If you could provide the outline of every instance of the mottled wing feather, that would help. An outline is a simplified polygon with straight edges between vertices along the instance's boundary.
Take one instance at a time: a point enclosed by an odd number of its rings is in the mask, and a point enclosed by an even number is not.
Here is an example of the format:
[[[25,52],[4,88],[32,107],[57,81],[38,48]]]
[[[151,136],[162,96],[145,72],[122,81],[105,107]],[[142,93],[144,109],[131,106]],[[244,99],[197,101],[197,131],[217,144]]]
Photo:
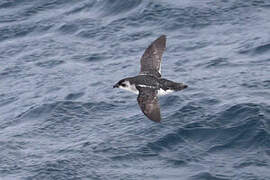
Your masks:
[[[157,93],[154,89],[148,88],[140,88],[139,93],[137,100],[140,107],[143,113],[151,120],[156,122],[160,122],[161,121],[160,108],[158,100]]]
[[[141,67],[140,74],[147,74],[152,75],[157,77],[161,77],[161,65],[162,55],[166,47],[166,37],[167,36],[163,35],[161,36],[153,42],[152,43],[145,51],[141,59]]]

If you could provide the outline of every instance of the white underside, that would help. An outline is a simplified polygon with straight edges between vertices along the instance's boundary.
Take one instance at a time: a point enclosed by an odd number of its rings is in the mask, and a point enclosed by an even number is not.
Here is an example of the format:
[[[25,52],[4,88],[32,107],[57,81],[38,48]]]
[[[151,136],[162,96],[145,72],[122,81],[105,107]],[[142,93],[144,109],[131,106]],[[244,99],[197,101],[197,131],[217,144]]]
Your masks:
[[[119,88],[129,91],[136,94],[139,94],[139,92],[136,88],[135,85],[132,85],[128,83],[128,86],[124,87],[120,86]],[[166,90],[166,91],[162,89],[158,90],[158,91],[157,95],[160,96],[166,95],[175,91],[171,90]],[[142,85],[138,85],[141,87],[145,87],[152,88],[152,86]]]
[[[175,91],[171,90],[169,90],[163,91],[165,90],[161,89],[159,91],[158,89],[158,94],[156,95],[161,96],[166,95]]]

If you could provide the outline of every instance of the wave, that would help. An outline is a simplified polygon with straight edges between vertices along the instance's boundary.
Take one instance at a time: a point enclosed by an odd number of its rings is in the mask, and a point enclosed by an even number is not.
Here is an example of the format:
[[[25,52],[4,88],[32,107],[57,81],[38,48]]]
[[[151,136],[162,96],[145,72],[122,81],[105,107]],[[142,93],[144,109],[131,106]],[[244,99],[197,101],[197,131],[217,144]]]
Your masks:
[[[245,162],[249,162],[246,166],[267,166],[263,159],[256,161],[250,160],[258,157],[256,154],[270,148],[270,108],[267,104],[262,105],[251,103],[243,103],[234,105],[224,110],[212,115],[211,117],[193,113],[194,108],[182,108],[178,110],[181,112],[175,112],[175,117],[170,119],[174,121],[179,120],[179,113],[186,113],[191,110],[189,117],[194,116],[191,122],[185,121],[184,123],[177,125],[175,123],[169,124],[162,122],[165,124],[149,126],[144,129],[135,131],[136,136],[147,138],[149,141],[143,141],[127,149],[121,148],[117,149],[110,145],[100,148],[98,152],[105,151],[110,154],[110,158],[114,161],[123,162],[134,160],[145,160],[155,158],[159,158],[170,167],[183,167],[187,166],[191,163],[203,163],[206,159],[221,155],[222,160],[224,154],[237,158],[237,161],[228,160],[228,163],[232,163],[230,166],[237,168],[245,167]],[[194,179],[200,177],[200,179],[231,179],[230,176],[216,175],[206,171],[200,172],[189,178]],[[207,161],[205,166],[208,166]],[[220,163],[218,160],[216,163]]]
[[[190,180],[198,180],[196,179],[205,180],[229,180],[233,177],[227,176],[229,177],[225,177],[221,175],[215,175],[208,172],[201,172],[187,179]]]
[[[192,122],[177,128],[176,127],[164,134],[160,134],[161,136],[137,150],[137,153],[141,151],[148,151],[148,154],[154,154],[159,155],[169,151],[172,153],[165,156],[168,161],[177,161],[184,163],[192,161],[197,161],[204,156],[211,154],[216,154],[221,152],[232,151],[256,152],[259,149],[266,149],[270,147],[270,113],[270,107],[266,105],[262,105],[247,103],[249,104],[238,104],[231,107],[210,117],[204,117],[207,119],[202,119],[203,117],[197,117],[197,122]],[[175,117],[178,117],[177,112]]]
[[[242,54],[248,54],[256,56],[255,55],[269,54],[270,50],[270,43],[266,43],[261,45],[257,45],[254,47],[249,47],[252,45],[244,45],[247,47],[242,47],[240,51],[239,49],[239,53]]]
[[[270,81],[266,78],[270,47],[264,27],[268,25],[265,19],[270,2],[253,0],[247,1],[213,1],[209,0],[201,2],[182,1],[116,0],[86,0],[78,1],[50,0],[46,1],[38,0],[5,0],[0,2],[0,49],[1,67],[0,78],[3,82],[0,104],[2,115],[0,124],[1,146],[0,167],[1,177],[12,178],[47,179],[54,178],[105,179],[109,177],[113,179],[160,179],[213,179],[217,180],[238,179],[267,179],[269,166],[270,148],[270,107],[267,100]],[[136,96],[120,91],[112,91],[112,84],[122,77],[137,74],[139,58],[150,41],[162,34],[168,34],[168,48],[164,57],[164,68],[168,78],[183,79],[188,82],[189,88],[182,94],[174,94],[160,99],[163,121],[159,124],[154,123],[146,118],[137,105]],[[240,49],[234,49],[244,44]],[[256,30],[248,28],[254,26]]]

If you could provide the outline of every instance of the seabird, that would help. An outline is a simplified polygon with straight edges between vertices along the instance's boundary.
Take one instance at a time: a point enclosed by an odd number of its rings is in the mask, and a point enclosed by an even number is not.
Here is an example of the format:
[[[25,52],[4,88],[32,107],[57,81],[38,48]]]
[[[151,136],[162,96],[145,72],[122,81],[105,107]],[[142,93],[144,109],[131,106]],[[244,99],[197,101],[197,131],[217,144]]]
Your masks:
[[[166,79],[161,77],[161,65],[162,55],[166,47],[166,35],[162,35],[151,43],[149,47],[145,51],[143,55],[140,60],[141,66],[140,72],[138,76],[125,78],[121,80],[112,87],[115,88],[119,88],[127,90],[132,92],[138,95],[137,100],[140,107],[145,116],[146,116],[151,120],[157,122],[161,122],[160,107],[158,100],[158,96],[167,94],[175,91],[179,91],[184,89],[188,87],[188,86],[182,83],[177,83]]]

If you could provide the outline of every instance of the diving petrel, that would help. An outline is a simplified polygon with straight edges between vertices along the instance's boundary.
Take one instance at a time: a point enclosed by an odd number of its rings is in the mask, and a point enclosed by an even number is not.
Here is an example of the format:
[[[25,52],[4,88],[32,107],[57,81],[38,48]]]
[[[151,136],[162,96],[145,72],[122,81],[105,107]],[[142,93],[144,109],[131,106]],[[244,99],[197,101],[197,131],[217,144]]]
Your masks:
[[[166,35],[162,35],[152,43],[145,51],[140,61],[141,63],[141,67],[140,72],[138,76],[125,78],[121,80],[112,87],[119,88],[127,90],[132,92],[136,94],[139,94],[137,98],[138,103],[143,113],[151,120],[157,122],[161,122],[160,108],[157,96],[167,94],[175,91],[179,91],[188,87],[188,86],[182,83],[178,83],[162,78],[161,77],[161,63],[162,55],[165,49],[166,45]]]

